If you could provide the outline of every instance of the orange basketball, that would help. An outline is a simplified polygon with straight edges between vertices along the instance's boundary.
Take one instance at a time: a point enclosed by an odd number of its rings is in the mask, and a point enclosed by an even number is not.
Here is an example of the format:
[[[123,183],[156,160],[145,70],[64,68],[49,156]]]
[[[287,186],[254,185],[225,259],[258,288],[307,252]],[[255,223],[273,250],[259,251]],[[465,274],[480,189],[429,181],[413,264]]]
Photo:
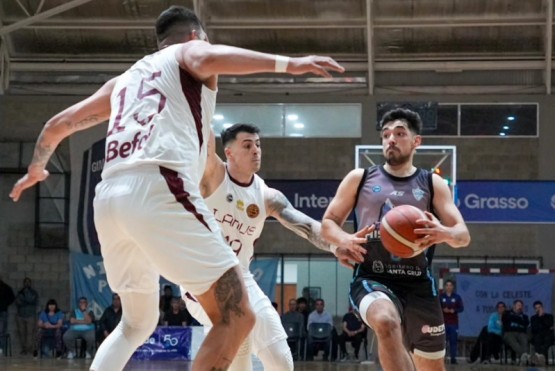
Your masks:
[[[400,205],[389,210],[382,219],[380,226],[381,241],[385,248],[394,255],[403,258],[408,258],[413,257],[421,253],[424,250],[414,243],[415,239],[423,237],[414,233],[414,228],[422,228],[415,221],[419,219],[428,219],[423,211],[411,205]]]

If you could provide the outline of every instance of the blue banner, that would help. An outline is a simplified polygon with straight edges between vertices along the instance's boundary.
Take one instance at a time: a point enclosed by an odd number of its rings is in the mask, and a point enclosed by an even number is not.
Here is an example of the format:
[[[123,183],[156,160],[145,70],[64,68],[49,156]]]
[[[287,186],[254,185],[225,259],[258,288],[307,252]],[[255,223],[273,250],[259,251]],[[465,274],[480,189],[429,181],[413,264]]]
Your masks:
[[[341,180],[266,180],[267,185],[280,191],[284,194],[295,208],[316,220],[321,220],[325,211],[331,200],[334,197]],[[352,214],[348,219],[352,221]]]
[[[467,222],[507,223],[555,223],[555,181],[465,181],[458,183],[458,206],[463,216]]]
[[[275,291],[277,276],[277,270],[279,259],[274,258],[262,259],[257,259],[252,261],[250,265],[250,270],[253,274],[255,280],[263,292],[273,301],[275,297]]]
[[[82,169],[78,213],[77,232],[81,251],[89,254],[100,255],[100,244],[98,240],[97,233],[94,223],[93,202],[96,186],[101,180],[101,174],[104,166],[105,148],[105,139],[102,139],[91,146],[83,155],[83,165]]]
[[[167,360],[171,361],[178,360],[182,360],[186,361],[191,360],[192,327],[157,327],[154,332],[135,352],[132,357],[133,360]]]
[[[87,298],[91,309],[98,320],[100,318],[105,308],[111,305],[112,301],[112,292],[108,285],[104,268],[103,262],[101,257],[82,253],[72,252],[70,254],[72,276],[73,280],[71,300],[71,308],[77,307],[78,298],[83,296]]]
[[[519,299],[524,302],[524,313],[530,317],[534,314],[533,302],[537,300],[542,301],[546,312],[552,313],[552,295],[553,275],[547,274],[504,276],[490,276],[467,274],[456,274],[456,281],[457,292],[462,298],[464,305],[464,311],[459,314],[459,335],[464,336],[477,337],[483,327],[487,325],[490,314],[495,312],[496,303],[502,301],[506,304],[507,308],[511,308],[514,300]]]

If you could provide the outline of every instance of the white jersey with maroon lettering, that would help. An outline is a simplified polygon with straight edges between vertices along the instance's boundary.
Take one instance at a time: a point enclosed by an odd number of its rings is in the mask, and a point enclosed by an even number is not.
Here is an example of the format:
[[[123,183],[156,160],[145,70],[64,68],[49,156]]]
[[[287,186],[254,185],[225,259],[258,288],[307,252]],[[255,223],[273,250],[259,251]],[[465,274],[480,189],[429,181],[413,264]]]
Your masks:
[[[159,165],[191,177],[192,181],[198,183],[202,176],[206,162],[206,145],[210,132],[210,124],[214,111],[217,92],[210,90],[188,72],[179,66],[176,55],[182,44],[176,44],[147,56],[137,62],[118,78],[111,97],[111,114],[106,141],[105,163],[102,175],[104,179],[119,170],[145,164]]]
[[[267,216],[264,199],[264,192],[267,187],[265,183],[259,176],[255,174],[250,184],[241,184],[231,178],[226,169],[224,179],[214,193],[205,199],[206,204],[214,213],[216,220],[219,224],[226,240],[237,255],[242,269],[246,286],[256,284],[252,275],[249,270],[249,265],[253,256],[254,246],[262,231]]]

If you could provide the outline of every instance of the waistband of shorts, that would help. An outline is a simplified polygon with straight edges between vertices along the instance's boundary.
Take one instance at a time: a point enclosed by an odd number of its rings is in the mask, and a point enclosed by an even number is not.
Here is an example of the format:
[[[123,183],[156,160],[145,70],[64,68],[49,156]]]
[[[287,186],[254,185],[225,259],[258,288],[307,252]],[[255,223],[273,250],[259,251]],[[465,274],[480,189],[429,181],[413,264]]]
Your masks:
[[[160,175],[161,168],[167,169],[171,171],[175,171],[179,176],[182,176],[182,171],[158,164],[154,163],[143,163],[139,164],[135,164],[128,166],[123,166],[108,170],[107,174],[102,174],[102,179],[109,179],[116,178],[120,176],[137,175]]]

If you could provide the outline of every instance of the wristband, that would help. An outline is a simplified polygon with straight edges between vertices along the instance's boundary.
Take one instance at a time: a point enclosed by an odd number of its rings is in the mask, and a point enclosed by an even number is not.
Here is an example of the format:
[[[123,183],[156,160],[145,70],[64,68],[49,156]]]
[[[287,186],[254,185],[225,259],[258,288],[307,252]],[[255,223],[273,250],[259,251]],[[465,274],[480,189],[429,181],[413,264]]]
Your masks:
[[[287,69],[287,68],[290,58],[286,56],[276,55],[275,58],[275,72],[278,73],[285,73]]]
[[[335,256],[336,251],[338,248],[338,246],[332,245],[330,245],[330,250]]]

